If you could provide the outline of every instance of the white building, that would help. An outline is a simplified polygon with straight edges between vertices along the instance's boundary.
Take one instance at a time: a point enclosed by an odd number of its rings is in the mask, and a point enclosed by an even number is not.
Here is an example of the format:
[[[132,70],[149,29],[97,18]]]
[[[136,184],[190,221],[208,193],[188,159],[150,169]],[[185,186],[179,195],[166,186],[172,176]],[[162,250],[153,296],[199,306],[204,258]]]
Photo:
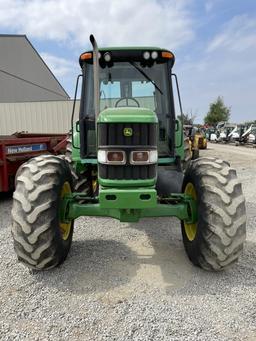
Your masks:
[[[32,133],[66,133],[70,128],[70,122],[72,107],[72,102],[66,92],[25,35],[0,35],[0,135],[4,135],[11,134],[17,131],[26,131]]]

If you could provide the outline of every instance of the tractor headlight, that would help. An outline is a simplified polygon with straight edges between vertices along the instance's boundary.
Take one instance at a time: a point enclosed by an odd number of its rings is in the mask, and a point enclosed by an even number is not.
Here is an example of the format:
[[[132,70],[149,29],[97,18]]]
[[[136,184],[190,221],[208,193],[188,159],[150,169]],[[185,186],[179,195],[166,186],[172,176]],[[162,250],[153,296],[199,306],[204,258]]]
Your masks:
[[[124,151],[116,150],[106,151],[108,150],[98,150],[98,162],[102,164],[103,164],[122,165],[126,163],[126,156]]]
[[[146,60],[149,60],[150,58],[150,52],[149,51],[145,51],[143,54],[143,58]]]
[[[151,58],[154,60],[158,58],[158,52],[157,51],[153,51],[151,54]]]
[[[158,155],[157,150],[153,150],[149,151],[132,151],[130,155],[130,163],[140,165],[153,164],[157,163],[158,157]]]
[[[111,60],[111,56],[109,52],[106,52],[104,55],[104,59],[106,62],[110,62]]]

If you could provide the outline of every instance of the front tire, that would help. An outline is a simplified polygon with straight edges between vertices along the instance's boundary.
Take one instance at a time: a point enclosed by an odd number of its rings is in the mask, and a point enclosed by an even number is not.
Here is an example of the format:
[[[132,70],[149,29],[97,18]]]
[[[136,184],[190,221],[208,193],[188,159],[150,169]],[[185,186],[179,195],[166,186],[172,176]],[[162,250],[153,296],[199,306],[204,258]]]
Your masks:
[[[91,196],[92,192],[92,186],[90,180],[88,169],[83,170],[85,171],[80,172],[76,172],[75,164],[72,159],[72,136],[70,131],[67,138],[67,142],[65,156],[65,160],[68,162],[70,170],[72,175],[74,187],[74,191],[77,192],[85,193],[89,196]]]
[[[71,246],[73,231],[73,221],[69,223],[62,223],[60,220],[60,207],[61,199],[66,193],[71,193],[73,189],[72,176],[66,161],[55,156],[49,155],[43,155],[32,159],[22,165],[18,172],[16,182],[16,189],[13,195],[12,222],[12,234],[14,242],[14,248],[19,261],[28,267],[38,270],[47,269],[54,267],[62,263],[67,256]]]
[[[185,170],[187,168],[190,162],[192,157],[191,142],[189,141],[189,137],[184,137],[184,153],[183,170]]]
[[[228,166],[229,164],[219,159],[203,157],[191,162],[185,174],[182,189],[187,194],[189,194],[196,200],[198,209],[198,218],[196,224],[187,224],[183,221],[181,224],[184,247],[189,258],[193,264],[207,270],[212,270],[217,271],[225,268],[237,261],[242,251],[246,235],[246,219],[245,200],[242,191],[241,184],[237,178],[236,171]]]
[[[199,158],[200,154],[199,149],[193,149],[192,152],[192,160],[195,160]]]

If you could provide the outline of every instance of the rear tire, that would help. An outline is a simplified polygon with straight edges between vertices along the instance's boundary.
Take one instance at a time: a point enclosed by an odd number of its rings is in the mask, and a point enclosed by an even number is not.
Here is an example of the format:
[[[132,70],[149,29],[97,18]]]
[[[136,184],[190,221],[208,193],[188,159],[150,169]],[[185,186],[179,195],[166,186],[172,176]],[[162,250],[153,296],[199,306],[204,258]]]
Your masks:
[[[204,269],[217,271],[223,269],[237,261],[242,251],[246,235],[246,219],[245,200],[242,191],[241,184],[237,178],[236,171],[228,166],[229,164],[219,159],[204,157],[191,162],[185,174],[182,189],[182,193],[187,191],[184,189],[191,187],[190,184],[194,187],[198,210],[198,219],[195,227],[191,224],[181,223],[182,233],[185,250],[192,263]]]
[[[14,242],[14,248],[19,261],[28,267],[38,270],[48,269],[56,266],[62,263],[67,256],[71,246],[73,231],[73,221],[69,224],[64,224],[60,222],[59,214],[61,198],[64,192],[71,192],[73,188],[71,172],[66,161],[55,156],[49,155],[45,155],[36,157],[23,164],[19,170],[17,178],[16,189],[13,195],[12,220],[12,234]]]

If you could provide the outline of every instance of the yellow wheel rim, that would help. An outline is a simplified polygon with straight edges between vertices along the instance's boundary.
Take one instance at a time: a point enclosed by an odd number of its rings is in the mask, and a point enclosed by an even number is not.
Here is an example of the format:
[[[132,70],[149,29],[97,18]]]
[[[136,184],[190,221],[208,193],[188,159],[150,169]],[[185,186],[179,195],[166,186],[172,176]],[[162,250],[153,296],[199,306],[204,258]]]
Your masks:
[[[60,223],[59,226],[61,234],[63,240],[67,240],[69,236],[71,228],[72,222],[68,223]],[[61,191],[61,199],[67,194],[71,193],[71,188],[69,182],[66,181],[63,185]]]
[[[193,241],[195,239],[197,231],[197,223],[188,223],[184,222],[185,232],[187,237],[189,241]],[[191,195],[194,200],[198,200],[197,199],[196,191],[194,185],[190,182],[186,185],[184,193],[190,195]]]
[[[92,185],[93,193],[97,193],[96,192],[98,188],[98,181],[96,180],[92,180]]]

